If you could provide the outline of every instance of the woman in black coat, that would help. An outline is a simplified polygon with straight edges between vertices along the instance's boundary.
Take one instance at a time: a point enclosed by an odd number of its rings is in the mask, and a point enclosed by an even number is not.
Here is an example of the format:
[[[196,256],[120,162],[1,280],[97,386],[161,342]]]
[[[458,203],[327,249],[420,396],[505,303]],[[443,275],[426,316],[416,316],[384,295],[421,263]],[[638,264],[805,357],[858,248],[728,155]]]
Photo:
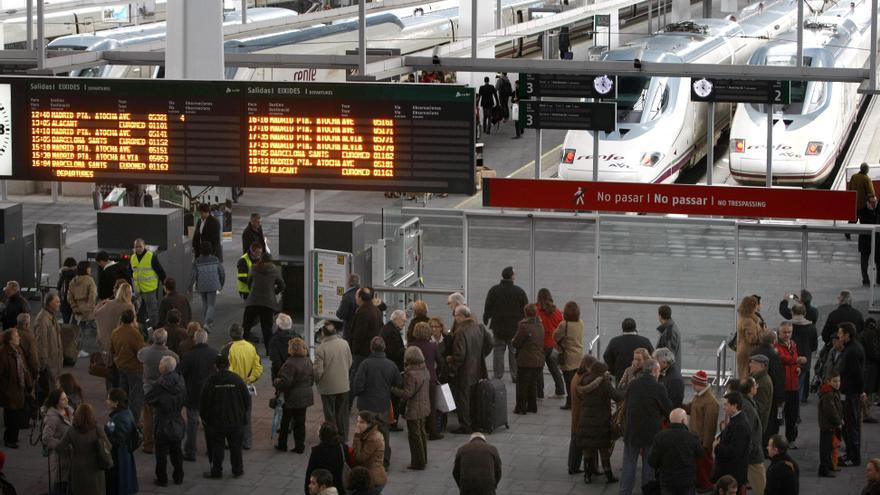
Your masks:
[[[613,444],[611,401],[618,401],[623,399],[622,394],[616,390],[612,382],[612,377],[606,364],[598,361],[591,366],[588,374],[581,380],[577,390],[580,400],[580,417],[578,439],[588,466],[595,465],[594,453],[598,449],[606,478],[608,484],[618,480],[612,474],[610,461],[612,442]],[[586,483],[591,483],[592,469],[586,469],[584,477]]]
[[[319,431],[320,443],[312,448],[305,476],[305,494],[310,495],[308,484],[312,472],[317,469],[325,469],[332,473],[334,478],[334,485],[340,495],[346,493],[344,488],[345,482],[343,478],[343,464],[351,465],[352,462],[349,447],[340,440],[336,426],[332,423],[323,423]]]
[[[292,428],[295,446],[291,451],[299,454],[305,451],[305,427],[306,411],[313,403],[313,366],[308,354],[308,348],[303,339],[296,337],[288,342],[288,352],[290,356],[279,371],[278,376],[274,381],[274,385],[278,393],[284,397],[283,412],[276,450],[286,451],[288,434]]]

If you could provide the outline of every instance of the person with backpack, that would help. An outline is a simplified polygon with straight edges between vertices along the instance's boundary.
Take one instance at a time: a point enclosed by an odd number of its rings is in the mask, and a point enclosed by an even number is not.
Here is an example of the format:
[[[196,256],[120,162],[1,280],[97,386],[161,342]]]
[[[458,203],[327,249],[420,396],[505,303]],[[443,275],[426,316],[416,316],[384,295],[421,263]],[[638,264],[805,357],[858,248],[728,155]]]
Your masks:
[[[106,402],[110,410],[109,419],[104,429],[112,447],[114,467],[107,471],[106,479],[107,495],[129,495],[137,493],[139,490],[136,465],[133,454],[140,446],[142,442],[141,434],[137,427],[133,416],[128,406],[128,398],[125,391],[115,387],[109,392]]]

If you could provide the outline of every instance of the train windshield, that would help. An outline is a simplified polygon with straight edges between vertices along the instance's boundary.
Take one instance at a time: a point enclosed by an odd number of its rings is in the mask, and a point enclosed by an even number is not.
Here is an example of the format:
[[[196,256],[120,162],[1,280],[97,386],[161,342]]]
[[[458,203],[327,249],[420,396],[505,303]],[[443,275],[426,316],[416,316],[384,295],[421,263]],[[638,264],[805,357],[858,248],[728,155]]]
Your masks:
[[[618,79],[617,108],[618,123],[638,123],[655,121],[667,107],[669,96],[669,90],[665,78],[656,78],[633,76],[625,76]]]
[[[774,112],[791,115],[807,115],[817,110],[825,103],[827,96],[827,83],[819,81],[791,81],[791,87],[790,91],[791,101],[788,105],[774,105]],[[796,66],[796,55],[778,54],[780,55],[768,55],[764,65],[777,66]],[[752,108],[763,113],[767,111],[764,104],[751,104]],[[808,68],[812,63],[812,56],[803,56],[803,65]]]

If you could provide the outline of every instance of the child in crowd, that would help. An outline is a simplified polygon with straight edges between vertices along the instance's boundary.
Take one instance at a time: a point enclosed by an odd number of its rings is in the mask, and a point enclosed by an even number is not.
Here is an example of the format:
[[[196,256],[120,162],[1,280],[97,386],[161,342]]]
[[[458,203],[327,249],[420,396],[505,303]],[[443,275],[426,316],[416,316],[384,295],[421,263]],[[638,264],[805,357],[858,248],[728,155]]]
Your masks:
[[[839,390],[842,383],[838,372],[834,371],[826,382],[822,384],[819,390],[818,421],[820,432],[820,447],[819,456],[820,460],[819,477],[835,477],[833,471],[837,471],[837,451],[839,430],[842,425],[843,410]]]

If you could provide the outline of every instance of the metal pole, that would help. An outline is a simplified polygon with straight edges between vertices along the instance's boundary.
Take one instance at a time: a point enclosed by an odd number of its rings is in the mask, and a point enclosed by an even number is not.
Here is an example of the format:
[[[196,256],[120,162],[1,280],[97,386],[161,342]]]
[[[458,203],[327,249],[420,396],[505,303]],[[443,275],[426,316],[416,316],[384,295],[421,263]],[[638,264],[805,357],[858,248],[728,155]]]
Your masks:
[[[712,1],[710,0],[703,0],[702,9],[702,16],[705,18],[711,18],[712,8]]]
[[[471,17],[471,56],[472,60],[477,58],[477,15],[478,11],[477,6],[477,0],[472,0]]]
[[[803,63],[803,27],[804,21],[803,17],[804,13],[804,0],[797,0],[797,23],[796,62],[796,67],[802,67]]]
[[[366,8],[365,6],[366,0],[359,0],[358,5],[358,17],[359,31],[358,35],[359,57],[359,76],[365,76],[366,74],[366,25],[365,12]]]
[[[772,187],[772,140],[773,118],[773,106],[772,103],[767,105],[767,125],[766,148],[766,187]]]
[[[304,226],[303,230],[304,236],[303,240],[304,270],[304,308],[303,312],[304,330],[308,345],[311,350],[314,346],[313,317],[312,308],[313,310],[314,297],[313,293],[314,287],[312,260],[312,252],[314,248],[314,191],[311,189],[304,189]]]
[[[501,0],[497,0],[496,4],[495,15],[495,29],[502,29],[502,4]]]
[[[734,281],[734,292],[733,296],[734,306],[736,306],[736,302],[739,294],[739,268],[740,246],[740,236],[739,221],[737,220],[734,224],[734,236],[735,240],[734,263],[735,272]],[[737,324],[737,314],[736,307],[734,307],[733,316],[733,328],[736,328]],[[726,372],[726,364],[725,367],[724,365]]]
[[[5,201],[9,200],[8,199],[8,184],[6,180],[0,180],[0,200]]]
[[[52,204],[56,204],[58,202],[59,194],[59,183],[57,182],[51,182],[50,185],[51,196],[51,200]]]
[[[592,179],[594,182],[598,182],[599,172],[599,135],[599,131],[593,131],[593,151],[592,164],[593,168]]]
[[[241,0],[241,21],[242,25],[246,24],[247,22],[248,0]]]
[[[877,282],[876,278],[877,276],[876,264],[871,262],[873,275],[869,290],[869,307],[872,307],[874,305],[875,295],[875,289]],[[877,249],[876,242],[876,228],[872,228],[871,235],[871,253],[876,253],[875,249]]]
[[[534,175],[534,179],[540,179],[541,177],[542,146],[542,129],[538,128],[536,131],[536,145]],[[536,101],[541,101],[540,96]]]
[[[37,33],[39,54],[37,60],[37,69],[44,69],[46,57],[45,48],[45,35],[44,2],[43,0],[37,0]]]
[[[464,290],[464,294],[466,301],[469,293],[468,272],[469,251],[468,242],[469,242],[468,237],[469,224],[467,212],[464,212],[462,218],[462,250],[463,266],[462,273],[463,281],[462,286]]]
[[[529,215],[530,227],[529,225],[530,236],[529,240],[530,244],[529,261],[530,285],[530,297],[534,297],[536,293],[536,255],[535,251],[536,247],[535,238],[535,219],[533,215]]]
[[[707,152],[706,157],[707,181],[707,185],[712,185],[713,181],[714,157],[714,131],[715,109],[715,102],[708,102],[707,121]]]
[[[647,32],[648,34],[652,34],[652,0],[648,0],[647,5],[648,20],[647,21]]]
[[[878,31],[878,0],[872,0],[871,5],[871,27],[870,25],[871,40],[869,56],[870,60],[870,89],[873,91],[877,89],[877,71]]]
[[[600,293],[600,276],[601,272],[600,265],[600,214],[597,210],[595,218],[594,233],[594,245],[595,263],[594,274],[595,278],[594,283],[594,294],[598,296]],[[594,299],[595,329],[597,338],[600,334],[600,303],[598,299]]]
[[[28,50],[33,50],[34,46],[33,45],[33,25],[34,9],[33,0],[26,0],[26,25],[27,47]]]
[[[801,279],[801,290],[805,290],[808,285],[808,231],[804,225],[802,235],[802,256]]]

